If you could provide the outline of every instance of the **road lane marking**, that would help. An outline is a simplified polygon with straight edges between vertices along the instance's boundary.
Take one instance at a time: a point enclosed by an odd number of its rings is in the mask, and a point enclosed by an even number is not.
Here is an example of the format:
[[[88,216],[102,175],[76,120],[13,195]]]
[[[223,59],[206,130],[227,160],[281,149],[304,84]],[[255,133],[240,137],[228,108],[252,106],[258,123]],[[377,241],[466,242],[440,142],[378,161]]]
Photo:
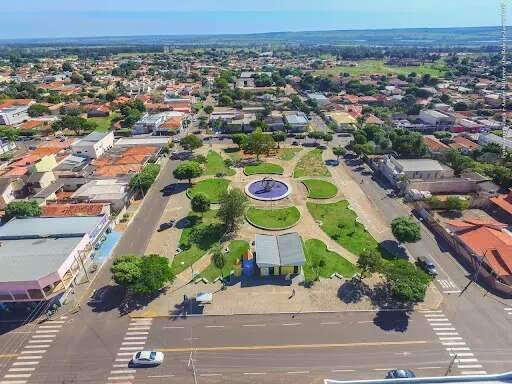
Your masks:
[[[339,322],[324,322],[320,323],[320,325],[337,325],[341,323]]]
[[[147,336],[127,336],[123,338],[125,339],[123,340],[147,340]]]
[[[131,352],[118,352],[117,355],[120,356],[131,356],[134,354]]]
[[[10,358],[18,356],[18,354],[0,354],[0,358]]]
[[[165,326],[161,328],[165,329],[183,329],[186,327],[180,326]]]
[[[487,371],[483,370],[479,371],[462,371],[461,374],[464,375],[483,375],[487,374]]]
[[[222,374],[218,373],[208,373],[206,374],[201,374],[198,376],[207,377],[222,376]]]
[[[301,323],[284,323],[280,325],[284,326],[294,326],[301,325]]]
[[[453,342],[446,341],[448,342],[441,342],[441,344],[445,346],[459,345],[463,346],[461,345],[467,345],[466,342],[457,342],[451,341]]]
[[[352,369],[333,369],[335,370],[331,370],[331,372],[336,373],[354,372],[356,371]]]
[[[18,355],[17,360],[28,360],[37,359],[41,359],[44,357],[40,355],[36,356],[19,356]]]
[[[266,373],[264,372],[246,372],[242,374],[246,375],[266,375]]]
[[[128,370],[114,370],[110,371],[111,376],[112,375],[123,374],[131,374],[136,372],[136,370],[130,369]]]
[[[465,358],[461,359],[455,359],[454,362],[457,363],[474,363],[478,362],[478,359],[474,358]]]
[[[439,328],[433,328],[434,331],[456,331],[456,328],[452,327],[443,327]]]
[[[448,322],[446,323],[439,323],[429,324],[433,327],[451,327],[453,326],[452,323]]]
[[[6,381],[0,381],[0,384],[24,384],[28,382],[25,380],[8,380]]]
[[[291,371],[287,372],[287,374],[308,374],[311,372],[309,371]]]
[[[468,347],[449,347],[451,348],[446,348],[447,351],[470,351],[470,348]]]
[[[132,360],[131,358],[117,358],[116,357],[115,362],[128,362]]]
[[[143,345],[147,342],[145,341],[125,341],[127,342],[122,342],[122,345]]]
[[[126,334],[127,336],[136,335],[147,335],[150,333],[148,332],[127,332]]]
[[[449,320],[444,316],[441,318],[427,318],[426,320],[429,322],[446,322]]]
[[[32,338],[45,338],[45,339],[57,337],[56,336],[55,334],[45,334],[43,335],[33,335]]]
[[[209,326],[205,326],[205,328],[223,328],[226,326],[220,325],[207,325]]]
[[[443,317],[447,317],[443,314],[425,314],[424,316],[427,318],[432,318]]]
[[[463,292],[460,290],[449,290],[447,291],[443,291],[443,293],[449,294],[453,294]]]
[[[120,347],[120,350],[129,351],[133,351],[138,350],[141,348],[139,347]]]
[[[421,313],[442,313],[442,310],[420,310]]]
[[[4,378],[8,379],[9,378],[29,378],[33,375],[31,373],[29,374],[8,374],[4,375]]]
[[[437,369],[441,369],[444,367],[436,366],[431,366],[429,367],[418,367],[414,369],[419,370],[424,370]]]
[[[37,368],[33,367],[23,367],[19,368],[10,368],[9,367],[8,372],[31,372],[35,370]]]
[[[146,326],[144,327],[130,327],[126,330],[131,331],[137,331],[148,330],[152,327]]]
[[[266,345],[232,346],[210,347],[197,347],[191,348],[187,347],[183,348],[156,348],[154,349],[163,352],[190,352],[194,351],[205,352],[247,350],[275,350],[298,349],[310,349],[333,348],[351,347],[386,346],[409,345],[427,344],[432,342],[424,340],[415,340],[413,341],[399,341],[377,342],[366,342],[327,344],[303,344],[281,345]]]
[[[54,341],[52,340],[41,340],[37,339],[39,340],[29,340],[28,343],[33,343],[31,344],[38,343],[50,343]]]
[[[156,375],[146,376],[149,378],[161,378],[172,377],[176,376],[172,374],[169,374],[165,375]]]
[[[457,332],[436,332],[436,335],[439,336],[456,336],[460,334]]]
[[[474,364],[472,365],[458,365],[457,367],[460,369],[473,369],[478,368],[480,369],[484,367],[480,364]]]
[[[246,324],[241,326],[245,327],[264,327],[267,325],[265,324]]]
[[[47,345],[27,345],[23,348],[25,349],[29,349],[42,348],[46,348],[50,347],[50,344],[45,344]]]
[[[449,356],[454,357],[452,356],[465,357],[473,357],[474,355],[474,353],[468,352],[462,352],[454,353],[456,352],[451,352],[450,351]]]
[[[389,371],[395,369],[393,368],[377,368],[372,370],[376,371]]]
[[[15,362],[14,361],[13,366],[20,366],[35,365],[39,364],[39,361],[32,361],[28,362]]]
[[[61,325],[57,324],[55,324],[57,325],[43,325],[39,326],[39,329],[47,329],[56,328],[60,328],[64,325],[60,324]]]
[[[440,337],[438,338],[442,341],[459,340],[463,340],[463,338],[459,336],[453,336],[449,337]]]
[[[36,330],[36,334],[53,333],[57,333],[61,330],[57,329],[39,329],[41,330]]]
[[[374,320],[369,320],[365,321],[358,321],[359,324],[363,324],[374,323]]]
[[[132,380],[136,377],[132,375],[128,375],[130,376],[117,376],[109,377],[106,379],[110,381],[113,380]]]

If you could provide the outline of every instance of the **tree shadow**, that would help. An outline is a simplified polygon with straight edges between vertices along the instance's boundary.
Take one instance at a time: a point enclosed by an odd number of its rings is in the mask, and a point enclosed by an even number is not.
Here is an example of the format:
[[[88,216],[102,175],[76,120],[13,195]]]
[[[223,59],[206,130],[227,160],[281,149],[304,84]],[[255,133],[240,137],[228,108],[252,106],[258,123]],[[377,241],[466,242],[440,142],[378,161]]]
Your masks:
[[[200,315],[204,313],[204,305],[197,302],[194,298],[190,298],[184,295],[183,300],[179,303],[174,305],[174,309],[169,312],[169,318],[174,321],[181,319],[187,318],[187,316],[192,314],[195,315]]]
[[[449,219],[457,219],[463,217],[463,213],[460,211],[448,210],[450,211],[438,211],[438,214],[443,217]]]
[[[409,325],[410,315],[410,310],[404,309],[406,310],[379,310],[376,314],[373,320],[374,324],[380,328],[385,331],[393,331],[402,333],[407,331]]]
[[[180,229],[190,228],[196,225],[201,221],[201,217],[193,215],[179,219],[175,224],[175,228]]]
[[[345,304],[351,304],[360,302],[363,298],[371,295],[371,288],[365,283],[361,280],[357,278],[352,278],[352,279],[343,283],[338,290],[337,295]]]
[[[385,240],[379,243],[379,248],[384,258],[389,259],[396,259],[398,258],[408,260],[409,256],[405,247],[404,247],[395,240]]]
[[[187,190],[190,184],[186,183],[173,183],[166,186],[159,191],[162,193],[162,196],[167,197],[181,193]]]
[[[87,303],[93,312],[99,313],[104,312],[109,312],[113,310],[119,309],[122,303],[125,298],[127,291],[125,288],[118,285],[106,285],[96,290],[93,295]]]
[[[229,148],[224,148],[223,151],[225,153],[236,153],[242,151],[237,147],[227,147]]]

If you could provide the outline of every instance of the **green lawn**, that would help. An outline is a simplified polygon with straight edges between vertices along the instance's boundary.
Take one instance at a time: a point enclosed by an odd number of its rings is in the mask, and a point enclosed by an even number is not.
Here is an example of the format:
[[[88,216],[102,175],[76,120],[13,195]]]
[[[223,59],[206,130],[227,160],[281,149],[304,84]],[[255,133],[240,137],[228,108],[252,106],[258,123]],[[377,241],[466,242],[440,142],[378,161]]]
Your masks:
[[[175,274],[179,274],[206,254],[209,249],[218,244],[224,233],[224,227],[216,216],[216,211],[212,210],[205,213],[202,217],[192,212],[187,217],[189,224],[182,232],[179,243],[179,247],[184,251],[174,257],[171,267]]]
[[[356,255],[360,255],[365,249],[378,249],[378,243],[366,230],[363,225],[357,222],[355,212],[348,208],[348,203],[345,199],[336,203],[324,204],[319,204],[308,202],[307,206],[314,219],[321,222],[321,229],[325,232],[333,239],[345,248]]]
[[[241,263],[244,253],[249,250],[250,246],[246,241],[234,240],[229,245],[229,252],[224,255],[225,264],[222,270],[220,269],[212,262],[210,264],[206,269],[201,272],[201,276],[212,282],[218,277],[220,276],[224,277],[229,275],[230,272],[236,268],[241,268]]]
[[[310,179],[301,181],[306,185],[308,191],[308,197],[316,199],[325,199],[334,197],[338,191],[337,187],[333,184],[327,181],[314,179]]]
[[[240,160],[242,155],[241,150],[238,149],[238,147],[228,147],[230,148],[226,148],[223,150],[225,154],[226,154],[235,162]]]
[[[220,154],[214,151],[209,151],[207,155],[207,162],[205,165],[205,170],[204,175],[216,175],[220,173],[225,174],[223,175],[231,176],[235,174],[234,170],[225,166],[224,161]]]
[[[337,66],[337,67],[314,71],[314,75],[338,75],[341,73],[348,73],[353,76],[377,74],[386,75],[390,74],[399,75],[401,74],[406,76],[413,71],[419,75],[429,74],[434,77],[442,77],[446,71],[446,67],[441,63],[437,63],[418,66],[405,67],[391,66],[385,65],[383,60],[364,60],[358,62],[358,67],[344,66]]]
[[[279,157],[281,160],[288,161],[293,159],[296,155],[298,153],[303,150],[301,149],[303,148],[283,148],[280,150],[280,154]]]
[[[315,281],[317,276],[327,278],[336,272],[346,278],[351,278],[357,271],[357,267],[337,253],[328,250],[326,245],[321,240],[311,239],[305,242],[304,246],[306,259],[306,263],[303,268],[306,281]]]
[[[88,118],[87,120],[94,122],[97,124],[97,129],[96,127],[95,131],[100,132],[106,132],[110,130],[111,129],[112,121],[119,114],[115,113],[111,113],[110,116],[106,117],[96,117]]]
[[[284,170],[281,166],[276,164],[270,163],[258,163],[260,164],[253,165],[249,165],[244,168],[244,171],[246,175],[262,174],[283,174]]]
[[[272,209],[263,209],[252,207],[248,209],[246,216],[248,221],[259,227],[273,229],[278,229],[290,227],[298,222],[300,218],[300,211],[295,207]]]
[[[298,162],[294,171],[294,177],[298,178],[306,176],[324,176],[329,177],[331,176],[329,171],[325,165],[322,159],[322,150],[316,149],[303,156]]]
[[[188,190],[188,195],[191,199],[196,193],[203,193],[209,198],[212,203],[218,203],[223,192],[227,191],[230,181],[225,179],[219,178],[215,178],[213,179],[208,179],[197,182],[192,188]]]

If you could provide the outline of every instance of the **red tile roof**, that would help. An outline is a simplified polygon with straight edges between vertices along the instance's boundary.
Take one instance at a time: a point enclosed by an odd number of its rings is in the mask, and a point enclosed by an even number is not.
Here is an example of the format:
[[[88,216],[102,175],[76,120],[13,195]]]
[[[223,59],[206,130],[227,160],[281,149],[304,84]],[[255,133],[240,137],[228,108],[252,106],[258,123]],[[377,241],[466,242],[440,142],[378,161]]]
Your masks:
[[[451,148],[447,145],[443,143],[436,138],[425,136],[424,137],[424,141],[427,146],[431,152],[435,152],[446,151],[450,149]]]
[[[453,138],[454,143],[465,149],[470,150],[474,150],[479,148],[480,146],[472,141],[462,136],[457,136]]]
[[[512,215],[512,191],[507,195],[502,195],[490,198],[489,200],[496,205],[511,215]]]
[[[29,99],[8,99],[0,102],[0,109],[3,108],[7,108],[15,106],[26,106],[32,103],[33,100]]]
[[[103,213],[104,208],[104,204],[92,203],[81,203],[77,204],[55,204],[47,205],[42,207],[42,216],[97,216]]]

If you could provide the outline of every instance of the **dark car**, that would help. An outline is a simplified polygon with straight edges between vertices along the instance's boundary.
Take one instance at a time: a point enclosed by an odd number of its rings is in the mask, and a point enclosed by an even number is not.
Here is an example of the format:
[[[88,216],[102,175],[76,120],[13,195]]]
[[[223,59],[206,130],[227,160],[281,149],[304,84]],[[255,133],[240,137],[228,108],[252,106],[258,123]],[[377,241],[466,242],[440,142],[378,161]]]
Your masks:
[[[416,377],[415,373],[411,370],[407,369],[396,369],[388,372],[386,376],[387,379],[404,378],[414,378]]]
[[[169,229],[173,227],[175,223],[175,220],[170,220],[170,221],[163,223],[160,225],[157,231],[160,232],[164,231],[165,230]]]
[[[438,272],[436,266],[433,261],[429,258],[424,256],[419,256],[417,262],[418,266],[424,270],[425,272],[434,277],[438,275]]]
[[[294,146],[298,146],[301,144],[297,141],[293,141],[292,144]]]

